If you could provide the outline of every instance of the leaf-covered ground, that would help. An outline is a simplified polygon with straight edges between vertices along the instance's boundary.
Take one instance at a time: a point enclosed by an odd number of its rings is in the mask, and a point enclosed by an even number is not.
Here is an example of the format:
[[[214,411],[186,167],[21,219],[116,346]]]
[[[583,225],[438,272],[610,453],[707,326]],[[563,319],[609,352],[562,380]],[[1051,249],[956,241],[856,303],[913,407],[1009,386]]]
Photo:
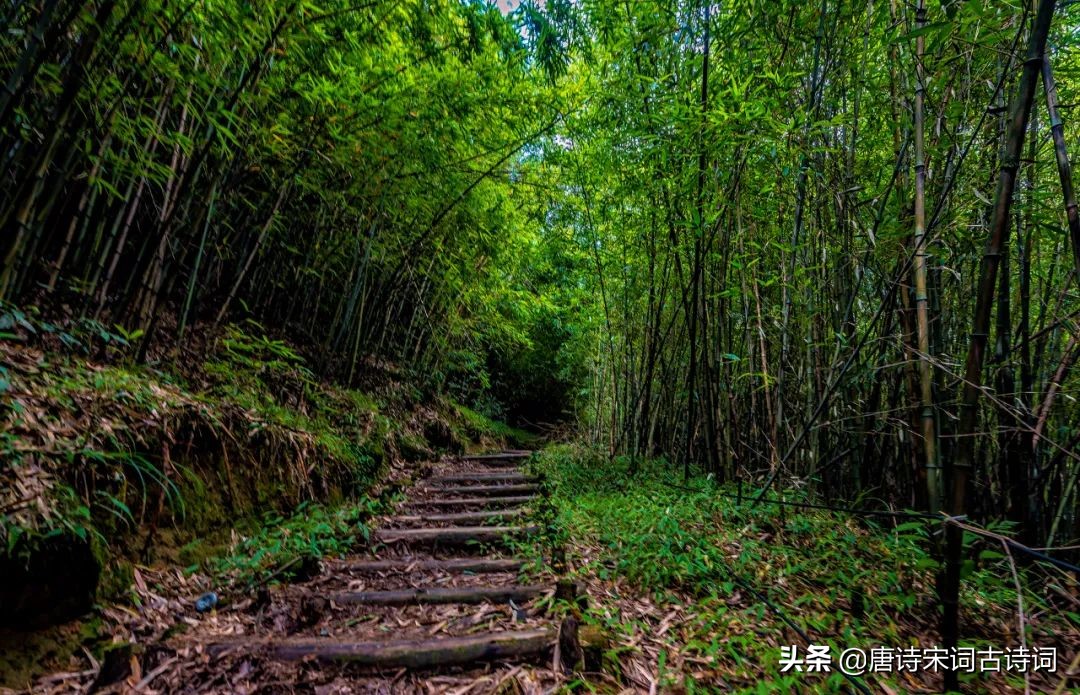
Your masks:
[[[542,546],[537,536],[502,547],[421,549],[404,544],[374,542],[371,529],[410,526],[395,508],[407,497],[413,502],[438,493],[434,488],[416,485],[418,478],[465,472],[468,464],[451,457],[437,463],[404,463],[393,466],[377,501],[331,508],[309,505],[287,519],[269,519],[264,530],[239,538],[228,554],[196,568],[136,566],[132,584],[123,599],[99,609],[104,648],[78,654],[64,667],[34,682],[30,691],[55,694],[84,692],[101,684],[113,692],[311,692],[334,695],[356,692],[404,693],[549,692],[566,680],[556,655],[524,663],[482,662],[427,670],[367,669],[353,665],[280,661],[269,657],[261,648],[268,639],[322,639],[344,643],[452,637],[541,628],[557,622],[566,604],[553,600],[555,582],[550,568],[540,561]],[[514,585],[526,580],[515,570],[490,573],[453,572],[419,567],[420,561],[447,556],[520,558],[528,583],[549,585],[552,589],[517,606],[498,601],[469,604],[374,606],[333,599],[349,592],[425,587],[489,587]],[[364,571],[361,565],[372,558],[417,564],[403,571]],[[234,645],[228,652],[211,657],[209,645],[224,642]],[[214,603],[207,611],[196,608],[213,591]]]
[[[849,685],[841,674],[780,673],[780,646],[806,644],[763,598],[835,656],[847,647],[931,647],[940,645],[933,559],[926,551],[926,526],[920,522],[894,525],[860,520],[845,514],[762,505],[752,508],[723,495],[736,493],[699,478],[686,483],[663,461],[644,462],[636,477],[628,478],[626,460],[611,461],[581,448],[549,448],[540,465],[553,481],[559,524],[570,552],[569,562],[594,599],[585,619],[605,627],[613,637],[605,675],[587,678],[593,687],[651,692],[845,692]],[[1024,566],[1018,572],[1023,588],[1027,645],[1058,648],[1058,673],[1031,675],[1030,692],[1064,692],[1080,684],[1064,677],[1080,650],[1080,616],[1077,612],[1077,586],[1065,573]],[[1010,648],[1019,646],[1017,596],[1007,557],[967,538],[969,563],[962,596],[962,646]],[[859,678],[873,692],[941,692],[941,675],[919,672]],[[965,687],[976,692],[1025,692],[1024,676],[999,674],[961,677]]]
[[[98,659],[109,631],[94,603],[127,602],[141,566],[149,572],[234,570],[239,576],[260,577],[303,553],[317,557],[349,549],[357,522],[371,516],[386,501],[371,489],[395,464],[436,457],[438,451],[460,451],[472,441],[493,445],[523,435],[447,398],[423,393],[390,365],[369,365],[360,388],[346,388],[315,377],[308,360],[295,345],[271,336],[258,324],[229,325],[213,334],[195,334],[182,351],[151,355],[150,365],[135,364],[133,338],[92,322],[53,323],[10,309],[0,341],[0,558],[5,572],[29,567],[30,579],[0,582],[9,615],[0,634],[0,684],[17,685],[40,670],[61,669],[84,648]],[[80,622],[26,636],[17,630],[79,617]],[[74,593],[80,597],[61,606],[51,595]],[[65,574],[101,577],[68,584]],[[73,548],[83,560],[81,566],[68,559]]]
[[[600,670],[537,680],[535,691],[656,692],[846,692],[850,684],[839,674],[781,673],[780,647],[804,642],[787,618],[817,644],[831,645],[834,654],[847,647],[939,645],[933,559],[926,551],[926,526],[921,522],[871,524],[844,514],[741,504],[705,479],[682,480],[662,461],[642,462],[636,475],[628,479],[625,460],[610,461],[577,447],[552,447],[542,454],[536,468],[547,476],[556,507],[550,526],[566,549],[569,572],[583,584],[590,603],[581,618],[609,637]],[[248,634],[257,629],[294,629],[306,619],[301,599],[308,591],[288,584],[311,579],[299,558],[319,559],[322,569],[313,586],[363,586],[332,558],[359,551],[367,537],[367,528],[399,498],[400,480],[416,475],[416,464],[401,463],[379,495],[340,507],[304,506],[288,518],[271,515],[259,531],[235,535],[228,552],[192,567],[135,565],[131,584],[123,598],[99,610],[98,640],[37,686],[63,693],[88,684],[112,646],[140,644],[128,682],[173,683],[188,670],[174,638],[183,634]],[[1027,645],[1058,648],[1057,674],[974,676],[964,678],[965,690],[972,692],[1071,692],[1066,672],[1080,651],[1080,621],[1073,608],[1077,589],[1064,574],[1020,566]],[[971,559],[962,597],[965,646],[1011,648],[1019,645],[1017,601],[1009,560],[971,540],[967,553]],[[276,673],[273,664],[240,660],[221,667],[218,681],[213,668],[198,666],[206,687],[264,683]],[[857,678],[872,693],[940,692],[940,677],[922,672]],[[461,621],[502,619],[496,614],[434,610],[413,616],[422,629],[436,632]],[[498,686],[499,677],[454,671],[423,681],[468,692]],[[210,589],[228,598],[210,618],[194,613],[193,600]],[[288,675],[332,689],[346,683],[314,668]],[[256,606],[263,585],[274,586],[269,612]],[[526,668],[512,671],[519,685],[542,671]],[[349,620],[348,630],[376,629],[380,623]]]

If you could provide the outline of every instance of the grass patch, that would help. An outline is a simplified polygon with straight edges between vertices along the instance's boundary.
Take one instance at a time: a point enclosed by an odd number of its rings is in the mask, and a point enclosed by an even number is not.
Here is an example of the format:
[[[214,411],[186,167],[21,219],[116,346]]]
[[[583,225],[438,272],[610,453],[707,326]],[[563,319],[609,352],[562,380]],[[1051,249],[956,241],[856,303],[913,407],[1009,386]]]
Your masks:
[[[452,406],[464,428],[464,439],[479,441],[486,439],[494,439],[506,441],[517,446],[530,447],[538,444],[538,439],[535,435],[493,419],[475,410],[454,402]]]
[[[354,470],[355,478],[371,480],[376,472],[375,458],[381,458],[381,441],[377,444],[371,440],[383,434],[383,428],[377,426],[381,405],[376,399],[367,394],[334,386],[317,380],[302,358],[284,342],[266,337],[257,323],[249,321],[243,326],[227,326],[214,355],[202,365],[208,382],[200,397],[209,402],[227,401],[244,409],[252,415],[254,429],[263,423],[294,431],[311,433],[320,447],[332,458],[346,463]]]
[[[264,515],[262,522],[252,534],[242,538],[223,556],[208,558],[201,563],[186,567],[190,573],[203,568],[221,580],[228,578],[234,582],[254,583],[271,577],[287,579],[287,570],[296,567],[298,561],[344,555],[370,538],[370,529],[366,523],[384,509],[384,503],[374,499],[364,498],[358,501],[335,507],[312,503],[301,503],[293,514],[287,517],[274,513]]]
[[[719,495],[735,493],[700,477],[685,482],[673,466],[661,459],[642,462],[635,477],[628,478],[629,462],[621,457],[612,460],[583,448],[562,445],[544,451],[534,466],[549,478],[557,510],[556,527],[578,556],[574,562],[582,574],[611,586],[630,586],[655,607],[655,620],[620,606],[598,606],[586,617],[622,637],[625,646],[656,630],[668,610],[682,606],[685,620],[668,631],[658,661],[650,663],[664,687],[697,692],[770,692],[806,688],[840,692],[847,686],[841,674],[780,673],[780,645],[804,644],[754,592],[759,592],[810,634],[816,644],[829,644],[835,659],[844,648],[939,646],[937,601],[934,589],[936,562],[928,551],[927,524],[871,522],[825,511],[798,510],[765,504],[753,507]],[[1016,594],[1007,560],[969,537],[962,604],[966,646],[1016,647]],[[1060,630],[1075,630],[1068,618],[1055,611],[1044,590],[1041,570],[1020,570],[1028,621],[1028,645],[1054,646]],[[995,683],[1023,688],[1022,675],[995,674]],[[610,656],[614,665],[638,649],[616,647]],[[903,691],[912,686],[898,677],[882,680]],[[803,493],[784,493],[785,500],[806,501]],[[971,687],[983,687],[982,676],[970,676]]]

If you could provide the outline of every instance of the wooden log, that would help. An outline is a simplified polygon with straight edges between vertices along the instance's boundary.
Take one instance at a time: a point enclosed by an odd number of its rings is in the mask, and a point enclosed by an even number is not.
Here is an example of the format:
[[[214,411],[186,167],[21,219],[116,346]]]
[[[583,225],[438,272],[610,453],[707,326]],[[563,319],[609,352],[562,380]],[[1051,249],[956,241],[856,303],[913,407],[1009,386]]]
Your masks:
[[[430,491],[448,495],[497,496],[507,496],[533,494],[540,492],[540,486],[533,484],[512,484],[508,485],[477,485],[434,487],[425,488]]]
[[[535,483],[540,481],[539,477],[516,471],[505,471],[490,473],[466,473],[432,477],[427,481],[437,483],[451,483],[492,482],[509,483],[519,482],[526,483]]]
[[[366,574],[374,574],[386,572],[410,572],[415,570],[428,571],[438,571],[454,573],[518,573],[526,563],[521,560],[510,559],[464,558],[447,560],[394,560],[350,561],[338,566],[347,571]]]
[[[494,459],[474,460],[470,462],[481,465],[488,469],[507,469],[520,470],[521,459],[515,458],[509,458],[505,459]]]
[[[383,543],[402,542],[447,545],[460,545],[472,542],[489,543],[503,542],[511,538],[534,534],[540,530],[537,526],[516,527],[504,526],[475,526],[473,527],[455,527],[408,529],[383,529],[375,533],[376,540]]]
[[[610,639],[603,629],[594,625],[582,625],[577,617],[569,614],[561,623],[558,635],[562,670],[567,673],[574,672],[600,672],[603,668],[603,654],[610,644]]]
[[[415,500],[406,503],[411,507],[443,507],[466,506],[478,506],[493,507],[525,504],[537,500],[536,496],[509,496],[507,497],[469,498],[447,499]]]
[[[588,603],[587,602],[588,598],[583,585],[579,582],[566,578],[557,581],[555,595],[555,599],[564,601],[570,604],[580,612],[587,610]]]
[[[359,592],[346,592],[329,595],[330,600],[339,604],[356,604],[386,606],[393,606],[419,604],[472,604],[489,603],[498,604],[510,601],[525,602],[542,594],[551,588],[543,585],[511,585],[507,586],[463,587],[441,587]]]
[[[506,659],[516,659],[550,654],[558,635],[553,627],[529,630],[492,632],[465,636],[417,640],[403,640],[364,642],[342,642],[329,639],[292,639],[258,642],[236,640],[208,645],[207,652],[215,657],[236,649],[256,650],[267,657],[280,660],[300,660],[311,659],[327,662],[346,662],[357,665],[377,667],[400,667],[422,669]]]
[[[512,451],[485,454],[464,455],[461,460],[468,461],[484,461],[517,460],[530,457],[532,452],[521,450],[516,450]]]
[[[456,522],[479,521],[508,518],[520,515],[528,511],[526,507],[517,507],[509,509],[453,513],[447,514],[413,515],[403,515],[394,517],[395,521],[413,523],[436,522]]]
[[[462,458],[463,462],[481,465],[487,468],[497,469],[500,468],[508,468],[517,469],[532,455],[527,452],[520,453],[498,454],[493,454],[466,456]]]

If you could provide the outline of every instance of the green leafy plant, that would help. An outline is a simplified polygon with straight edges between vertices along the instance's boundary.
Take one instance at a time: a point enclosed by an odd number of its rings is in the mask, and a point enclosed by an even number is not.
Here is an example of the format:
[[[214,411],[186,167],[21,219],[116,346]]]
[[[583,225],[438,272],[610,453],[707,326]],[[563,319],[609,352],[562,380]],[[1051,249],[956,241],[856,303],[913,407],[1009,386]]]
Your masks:
[[[383,502],[367,498],[335,508],[312,503],[301,503],[290,517],[285,518],[275,513],[266,513],[254,533],[241,539],[228,555],[211,560],[208,569],[223,577],[227,576],[247,582],[257,581],[271,575],[287,563],[303,557],[319,558],[344,554],[369,538],[369,530],[365,523],[383,508]]]

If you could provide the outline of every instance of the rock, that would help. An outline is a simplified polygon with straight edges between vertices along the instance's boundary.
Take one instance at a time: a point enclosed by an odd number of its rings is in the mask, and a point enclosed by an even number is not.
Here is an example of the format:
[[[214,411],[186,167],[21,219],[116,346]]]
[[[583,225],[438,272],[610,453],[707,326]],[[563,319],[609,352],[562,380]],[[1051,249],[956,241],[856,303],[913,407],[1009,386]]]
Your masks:
[[[204,613],[212,609],[217,606],[219,600],[217,594],[213,592],[208,592],[199,597],[195,602],[195,608],[198,613]]]
[[[329,600],[321,596],[306,595],[301,599],[296,618],[296,624],[300,629],[311,627],[318,623],[330,608],[330,604]]]

